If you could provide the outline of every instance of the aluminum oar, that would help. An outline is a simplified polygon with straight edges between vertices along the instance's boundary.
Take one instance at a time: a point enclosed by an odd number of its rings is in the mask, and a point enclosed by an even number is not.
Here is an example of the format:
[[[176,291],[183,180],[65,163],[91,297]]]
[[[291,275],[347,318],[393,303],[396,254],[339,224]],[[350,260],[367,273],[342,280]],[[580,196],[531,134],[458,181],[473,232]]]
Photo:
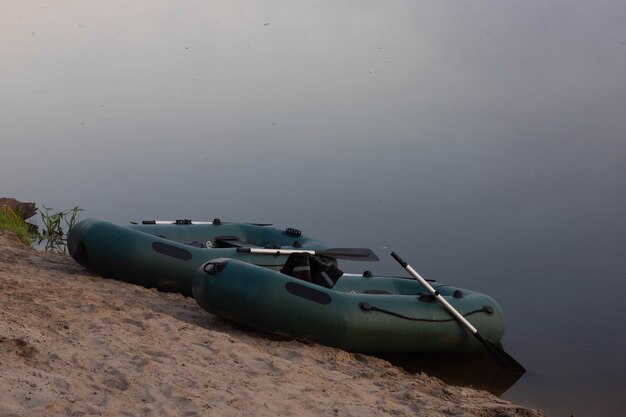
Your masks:
[[[255,248],[241,247],[236,249],[239,252],[245,252],[253,254],[280,255],[289,255],[293,253],[308,253],[312,255],[316,255],[354,261],[378,261],[379,259],[374,252],[367,248],[334,248],[323,250],[293,249],[281,249]]]
[[[212,221],[197,221],[188,219],[168,220],[143,220],[140,224],[147,225],[173,225],[171,224],[180,225],[219,225],[233,223],[231,222],[223,222],[217,218]],[[269,223],[241,223],[246,224],[258,226],[273,226]],[[132,221],[130,223],[135,225],[139,223]]]
[[[500,347],[481,336],[476,328],[464,317],[436,290],[423,278],[406,262],[398,255],[393,251],[391,255],[403,268],[425,287],[446,310],[462,325],[473,334],[476,339],[481,342],[488,354],[501,366],[516,372],[524,373],[526,371],[524,367]]]

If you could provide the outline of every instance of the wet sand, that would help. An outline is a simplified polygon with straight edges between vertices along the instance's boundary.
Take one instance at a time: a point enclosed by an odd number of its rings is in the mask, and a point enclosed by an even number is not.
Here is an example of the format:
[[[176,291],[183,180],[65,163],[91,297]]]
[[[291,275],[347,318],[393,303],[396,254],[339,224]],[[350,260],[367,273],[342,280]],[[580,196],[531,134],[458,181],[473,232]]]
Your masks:
[[[270,336],[231,324],[205,312],[190,298],[102,278],[86,270],[66,255],[38,252],[26,246],[8,232],[0,232],[0,416],[162,416],[169,415],[188,416],[416,416],[497,417],[518,416],[539,417],[545,414],[501,399],[485,391],[447,385],[440,380],[423,374],[411,374],[381,359],[318,345]]]

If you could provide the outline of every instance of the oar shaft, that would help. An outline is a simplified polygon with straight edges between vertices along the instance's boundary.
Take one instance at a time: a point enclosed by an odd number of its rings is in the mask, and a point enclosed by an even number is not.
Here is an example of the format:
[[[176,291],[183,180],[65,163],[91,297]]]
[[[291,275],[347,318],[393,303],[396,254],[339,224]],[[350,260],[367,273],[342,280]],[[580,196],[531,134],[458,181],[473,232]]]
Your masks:
[[[161,225],[168,225],[177,224],[177,221],[173,220],[144,220],[141,224],[148,225],[146,224]],[[211,225],[215,223],[211,221],[188,221],[190,222],[184,224],[203,225]]]
[[[280,255],[289,255],[293,253],[307,253],[313,256],[314,255],[340,259],[356,261],[379,261],[378,257],[369,249],[365,248],[331,248],[323,250],[299,249],[290,249],[276,248],[274,249],[241,247],[237,249],[240,252],[245,252],[253,254]]]
[[[242,252],[247,252],[255,254],[283,255],[289,255],[293,253],[308,253],[314,256],[317,252],[313,250],[297,249],[294,250],[290,249],[278,249],[256,248],[251,248],[243,247],[236,250]]]
[[[394,252],[391,254],[403,267],[408,272],[428,290],[442,305],[449,313],[466,327],[474,335],[479,331],[464,317],[435,289],[416,271],[407,263]]]

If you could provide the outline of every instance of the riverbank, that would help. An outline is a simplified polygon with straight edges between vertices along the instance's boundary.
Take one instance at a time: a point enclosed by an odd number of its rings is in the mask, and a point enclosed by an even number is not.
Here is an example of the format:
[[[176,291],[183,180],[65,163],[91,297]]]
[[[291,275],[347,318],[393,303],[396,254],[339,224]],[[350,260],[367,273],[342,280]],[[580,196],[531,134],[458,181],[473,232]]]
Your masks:
[[[87,271],[66,255],[38,252],[26,246],[14,235],[0,229],[0,374],[0,416],[55,415],[150,416],[172,415],[191,416],[265,416],[288,415],[308,416],[331,415],[423,416],[540,417],[545,414],[503,400],[484,391],[446,385],[438,379],[421,374],[410,374],[380,359],[317,345],[269,336],[232,325],[205,312],[191,299],[99,277]]]

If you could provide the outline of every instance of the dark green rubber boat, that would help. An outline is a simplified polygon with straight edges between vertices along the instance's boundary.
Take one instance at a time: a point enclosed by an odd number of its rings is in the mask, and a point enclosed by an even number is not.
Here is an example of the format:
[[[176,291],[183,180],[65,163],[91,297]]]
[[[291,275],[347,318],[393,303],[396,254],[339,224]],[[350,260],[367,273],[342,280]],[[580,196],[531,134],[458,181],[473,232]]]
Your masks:
[[[205,310],[222,317],[263,331],[315,342],[355,352],[458,352],[482,351],[482,345],[446,311],[420,283],[411,278],[375,276],[367,272],[361,275],[345,274],[338,268],[337,259],[378,260],[371,251],[364,249],[329,249],[320,241],[303,236],[300,231],[292,228],[281,230],[265,225],[221,222],[217,219],[212,222],[197,223],[186,220],[164,222],[145,221],[141,224],[119,225],[95,219],[86,219],[76,224],[68,235],[68,248],[71,255],[80,264],[105,276],[166,291],[175,291],[193,297]],[[450,286],[432,283],[436,290],[480,331],[484,338],[495,344],[499,342],[504,332],[502,310],[495,300],[485,294]]]
[[[96,219],[86,219],[77,223],[68,234],[68,249],[71,256],[80,264],[105,276],[165,291],[178,292],[191,297],[191,284],[194,273],[207,260],[222,257],[232,258],[269,268],[281,269],[291,250],[320,250],[326,248],[320,241],[303,236],[299,230],[292,228],[281,230],[265,225],[237,223],[222,223],[218,218],[211,222],[195,222],[188,220],[164,221],[144,221],[140,224],[120,225]],[[268,252],[252,254],[251,249]]]
[[[282,272],[262,268],[239,260],[223,258],[209,261],[199,268],[193,279],[193,296],[204,309],[214,314],[263,331],[315,342],[354,352],[459,352],[483,351],[484,347],[428,294],[425,288],[411,278],[374,276],[366,272],[362,275],[342,274],[331,288],[292,276]],[[494,343],[498,343],[504,334],[502,309],[491,297],[477,292],[439,284],[433,284],[437,291],[478,329],[484,337]]]

